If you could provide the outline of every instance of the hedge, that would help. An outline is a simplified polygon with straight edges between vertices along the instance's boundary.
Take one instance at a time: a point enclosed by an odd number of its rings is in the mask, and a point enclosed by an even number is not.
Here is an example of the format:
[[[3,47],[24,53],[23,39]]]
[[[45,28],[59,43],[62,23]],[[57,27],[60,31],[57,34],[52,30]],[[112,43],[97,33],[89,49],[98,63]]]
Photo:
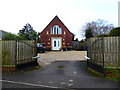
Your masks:
[[[109,32],[109,36],[120,36],[120,27],[118,27],[113,29]]]

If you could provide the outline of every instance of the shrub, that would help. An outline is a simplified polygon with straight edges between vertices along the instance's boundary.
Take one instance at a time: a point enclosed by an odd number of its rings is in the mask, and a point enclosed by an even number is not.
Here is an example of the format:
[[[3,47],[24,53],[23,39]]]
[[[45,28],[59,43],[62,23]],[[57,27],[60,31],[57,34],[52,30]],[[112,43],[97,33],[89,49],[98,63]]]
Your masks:
[[[118,27],[113,29],[109,32],[109,36],[120,36],[120,27]]]
[[[19,37],[17,35],[9,33],[5,33],[3,37],[3,40],[18,40]]]
[[[101,35],[97,35],[96,37],[108,37],[108,34],[99,34]]]

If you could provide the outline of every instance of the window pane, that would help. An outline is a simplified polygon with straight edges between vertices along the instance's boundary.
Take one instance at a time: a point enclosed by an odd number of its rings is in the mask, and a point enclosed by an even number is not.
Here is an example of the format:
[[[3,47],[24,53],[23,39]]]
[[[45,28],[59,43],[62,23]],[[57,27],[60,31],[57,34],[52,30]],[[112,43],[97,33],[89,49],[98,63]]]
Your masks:
[[[59,34],[62,34],[62,28],[60,28],[61,33]]]
[[[62,34],[62,29],[60,27],[59,32],[59,34]]]
[[[59,40],[58,42],[58,48],[59,46]]]
[[[53,31],[51,26],[51,34],[53,34]]]
[[[56,47],[56,41],[54,41],[54,47]]]
[[[56,34],[56,27],[54,27],[54,34]]]
[[[57,34],[59,34],[59,28],[57,26]]]

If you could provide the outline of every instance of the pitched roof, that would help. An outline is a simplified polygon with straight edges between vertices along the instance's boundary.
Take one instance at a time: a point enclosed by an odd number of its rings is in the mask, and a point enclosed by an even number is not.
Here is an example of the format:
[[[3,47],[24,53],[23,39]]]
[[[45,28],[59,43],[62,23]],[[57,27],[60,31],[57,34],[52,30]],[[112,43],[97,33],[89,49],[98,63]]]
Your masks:
[[[40,34],[49,26],[52,22],[56,19],[60,21],[60,23],[62,23],[65,28],[73,35],[74,34],[69,31],[69,30],[59,18],[57,15],[52,19],[52,20],[44,29]]]

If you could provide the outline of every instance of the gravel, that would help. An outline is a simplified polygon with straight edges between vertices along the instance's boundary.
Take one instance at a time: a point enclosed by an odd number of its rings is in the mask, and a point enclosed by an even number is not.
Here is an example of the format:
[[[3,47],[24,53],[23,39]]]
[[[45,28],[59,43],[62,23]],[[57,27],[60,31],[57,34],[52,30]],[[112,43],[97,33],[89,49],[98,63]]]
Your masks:
[[[80,61],[87,60],[83,57],[87,56],[87,51],[49,51],[51,52],[40,53],[37,55],[41,57],[38,59],[38,61],[39,65],[43,67],[48,65],[52,63],[50,62],[59,61]]]

